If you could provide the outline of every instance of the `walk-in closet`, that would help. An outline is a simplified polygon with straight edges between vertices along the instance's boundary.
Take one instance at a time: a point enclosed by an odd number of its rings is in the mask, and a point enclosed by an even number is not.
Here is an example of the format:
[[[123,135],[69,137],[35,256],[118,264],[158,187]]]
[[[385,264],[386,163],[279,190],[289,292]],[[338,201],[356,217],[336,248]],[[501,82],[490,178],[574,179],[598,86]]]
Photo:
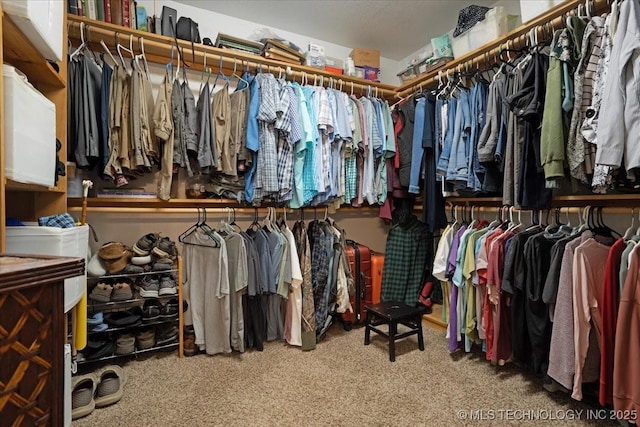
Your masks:
[[[640,408],[640,178],[636,140],[640,102],[636,92],[640,41],[640,0],[314,1],[62,0],[0,1],[2,55],[0,131],[0,418],[15,426],[175,425],[521,425],[532,424],[635,426]]]

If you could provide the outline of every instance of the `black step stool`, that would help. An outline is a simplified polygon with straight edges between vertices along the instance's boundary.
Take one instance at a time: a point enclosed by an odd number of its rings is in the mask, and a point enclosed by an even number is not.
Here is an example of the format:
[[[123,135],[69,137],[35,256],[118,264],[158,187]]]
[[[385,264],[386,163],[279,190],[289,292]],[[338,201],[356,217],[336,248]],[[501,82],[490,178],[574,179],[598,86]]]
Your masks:
[[[417,333],[418,339],[418,346],[420,351],[424,351],[424,341],[422,331],[422,315],[426,313],[426,310],[419,307],[413,307],[401,302],[383,302],[378,304],[365,306],[366,310],[365,336],[364,345],[370,345],[370,333],[372,330],[378,334],[387,338],[389,343],[389,358],[391,362],[395,362],[395,341],[412,335]],[[399,323],[409,328],[409,331],[398,334],[397,327]],[[388,333],[376,327],[384,324],[388,324]]]

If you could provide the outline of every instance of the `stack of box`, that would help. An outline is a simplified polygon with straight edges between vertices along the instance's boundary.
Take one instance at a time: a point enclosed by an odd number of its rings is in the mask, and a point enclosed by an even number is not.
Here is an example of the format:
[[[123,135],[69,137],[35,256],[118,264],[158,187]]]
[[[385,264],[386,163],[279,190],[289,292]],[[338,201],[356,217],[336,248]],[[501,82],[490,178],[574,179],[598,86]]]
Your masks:
[[[380,64],[380,57],[379,50],[374,49],[356,48],[351,51],[350,56],[353,60],[356,70],[356,76],[368,80],[379,82]]]

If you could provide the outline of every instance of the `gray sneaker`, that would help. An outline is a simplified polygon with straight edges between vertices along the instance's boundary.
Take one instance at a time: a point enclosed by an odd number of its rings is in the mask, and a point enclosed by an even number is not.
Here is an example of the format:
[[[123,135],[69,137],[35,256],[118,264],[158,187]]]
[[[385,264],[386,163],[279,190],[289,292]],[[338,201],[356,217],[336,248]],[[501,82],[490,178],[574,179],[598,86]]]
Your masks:
[[[164,276],[160,278],[159,291],[159,296],[168,295],[176,295],[177,293],[176,280],[171,276]]]
[[[157,298],[159,295],[159,282],[157,278],[150,276],[146,276],[140,283],[138,286],[139,290],[140,296],[144,298]]]

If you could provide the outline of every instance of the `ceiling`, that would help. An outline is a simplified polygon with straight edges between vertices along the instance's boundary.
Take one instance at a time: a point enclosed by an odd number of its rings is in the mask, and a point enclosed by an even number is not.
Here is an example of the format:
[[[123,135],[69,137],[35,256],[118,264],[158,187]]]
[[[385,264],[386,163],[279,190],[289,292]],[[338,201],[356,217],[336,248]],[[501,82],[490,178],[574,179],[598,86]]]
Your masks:
[[[400,61],[430,43],[430,38],[446,33],[456,26],[459,10],[471,4],[490,6],[497,0],[297,0],[216,0],[212,1],[194,0],[175,0],[181,3],[257,23],[266,26],[309,36],[313,38],[349,47],[363,47],[379,49],[382,57]]]

